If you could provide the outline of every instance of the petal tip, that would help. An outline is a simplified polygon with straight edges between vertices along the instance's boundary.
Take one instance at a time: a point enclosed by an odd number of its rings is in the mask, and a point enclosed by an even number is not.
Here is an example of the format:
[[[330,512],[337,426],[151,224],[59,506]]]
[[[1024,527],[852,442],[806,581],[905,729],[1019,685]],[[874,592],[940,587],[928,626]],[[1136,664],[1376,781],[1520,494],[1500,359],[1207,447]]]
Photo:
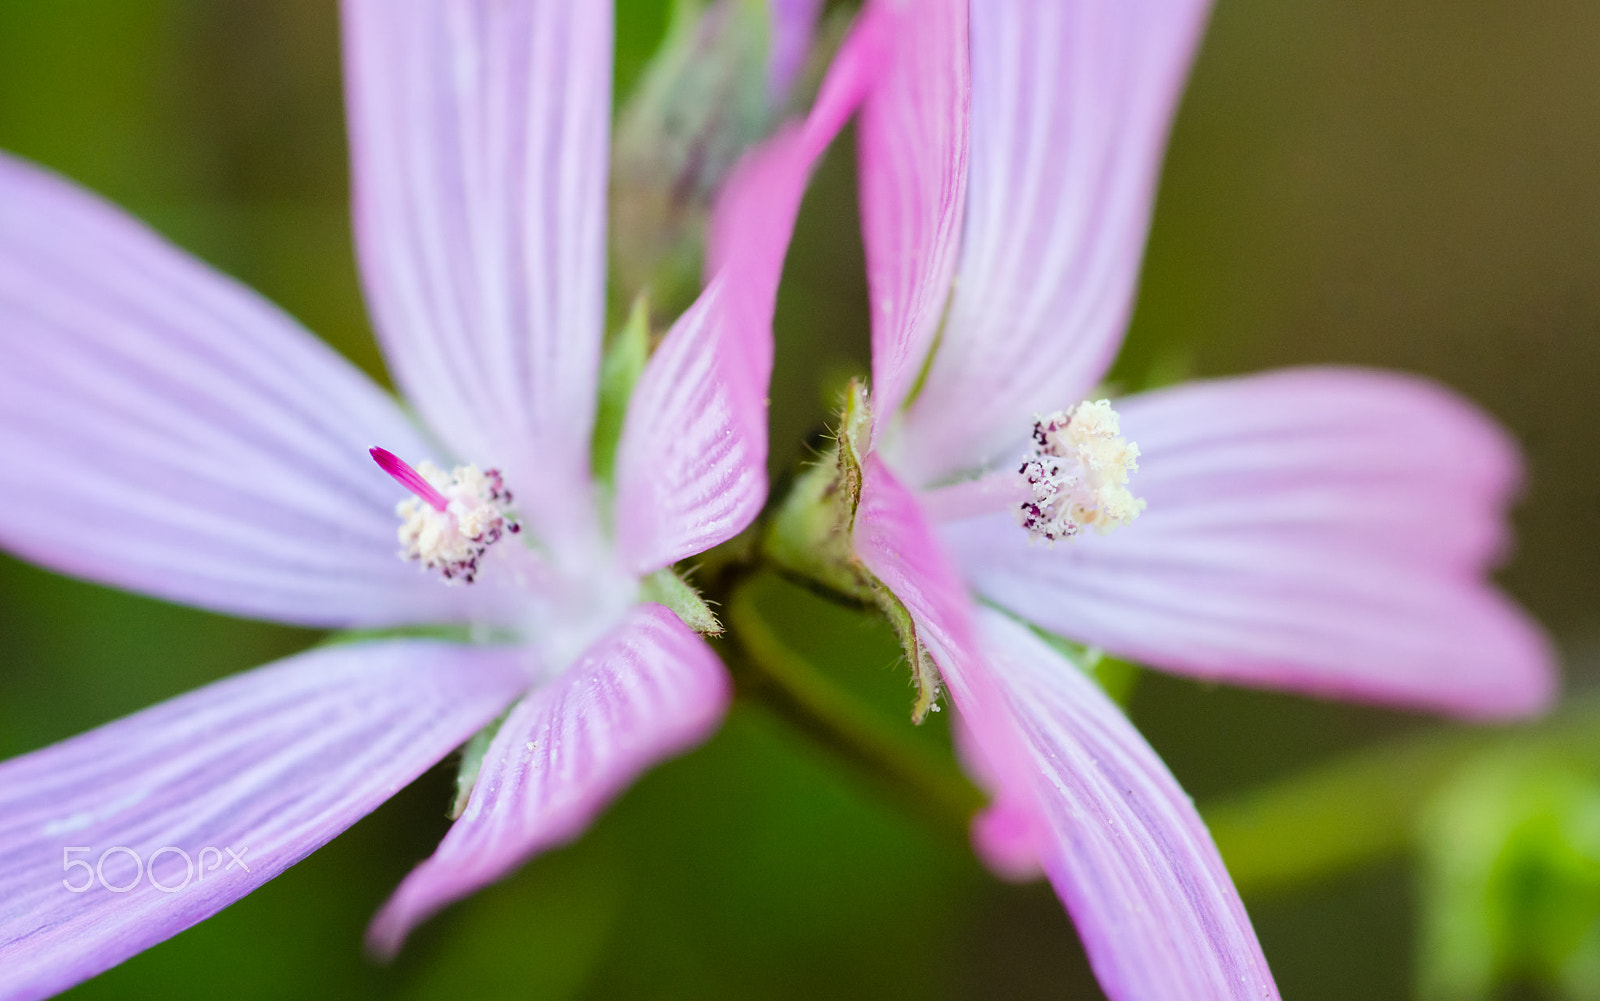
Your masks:
[[[1513,722],[1542,716],[1554,707],[1561,693],[1559,657],[1550,639],[1536,623],[1519,611],[1511,630],[1520,635],[1509,636],[1500,683],[1467,710],[1465,715],[1487,722]]]
[[[363,944],[366,955],[374,962],[387,965],[396,958],[414,928],[437,910],[439,905],[417,900],[412,880],[409,875],[375,914],[366,931]]]
[[[970,829],[970,835],[975,854],[994,875],[1008,882],[1023,883],[1040,878],[1044,873],[1039,856],[1033,824],[1025,811],[1018,805],[996,802],[973,818]]]

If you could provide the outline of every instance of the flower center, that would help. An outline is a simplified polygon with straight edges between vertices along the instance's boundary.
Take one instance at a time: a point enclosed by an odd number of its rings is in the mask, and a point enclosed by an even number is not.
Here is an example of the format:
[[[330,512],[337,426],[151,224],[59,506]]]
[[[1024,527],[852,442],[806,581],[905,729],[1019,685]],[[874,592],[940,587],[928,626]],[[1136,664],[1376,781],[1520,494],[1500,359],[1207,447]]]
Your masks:
[[[483,553],[507,533],[519,533],[521,527],[506,513],[513,499],[497,469],[481,471],[474,465],[456,466],[448,475],[432,462],[422,461],[414,468],[383,448],[371,448],[370,453],[381,468],[415,495],[398,503],[395,510],[402,522],[398,531],[402,559],[419,561],[425,568],[438,570],[446,583],[473,583]]]
[[[1069,411],[1059,411],[1035,421],[1032,448],[1018,470],[1026,483],[1029,498],[1020,503],[1019,520],[1033,538],[1052,542],[1074,536],[1087,525],[1102,534],[1132,522],[1146,506],[1144,500],[1135,498],[1128,488],[1129,473],[1137,469],[1138,446],[1120,437],[1120,421],[1109,400],[1083,401]]]

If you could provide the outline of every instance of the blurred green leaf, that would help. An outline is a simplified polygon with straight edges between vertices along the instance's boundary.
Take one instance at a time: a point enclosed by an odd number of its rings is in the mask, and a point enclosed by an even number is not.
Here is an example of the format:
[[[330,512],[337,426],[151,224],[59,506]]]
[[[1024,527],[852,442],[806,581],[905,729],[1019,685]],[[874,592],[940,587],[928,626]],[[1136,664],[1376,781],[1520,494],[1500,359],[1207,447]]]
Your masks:
[[[428,955],[409,969],[409,986],[402,996],[410,1001],[470,998],[516,998],[531,1001],[559,1001],[576,996],[590,975],[621,909],[623,876],[614,859],[588,845],[541,860],[510,879],[478,893],[460,906],[460,914],[428,949]]]
[[[1600,695],[1574,701],[1548,719],[1514,728],[1437,730],[1365,748],[1222,800],[1203,804],[1203,814],[1239,890],[1248,896],[1295,888],[1411,848],[1435,797],[1479,756],[1546,754],[1568,759],[1586,768],[1600,770]]]
[[[1496,996],[1498,989],[1523,981],[1542,985],[1573,1001],[1600,999],[1600,769],[1558,755],[1513,751],[1487,753],[1469,763],[1443,788],[1424,814],[1421,837],[1424,859],[1422,903],[1423,932],[1418,974],[1420,995],[1429,1001],[1475,1001]]]

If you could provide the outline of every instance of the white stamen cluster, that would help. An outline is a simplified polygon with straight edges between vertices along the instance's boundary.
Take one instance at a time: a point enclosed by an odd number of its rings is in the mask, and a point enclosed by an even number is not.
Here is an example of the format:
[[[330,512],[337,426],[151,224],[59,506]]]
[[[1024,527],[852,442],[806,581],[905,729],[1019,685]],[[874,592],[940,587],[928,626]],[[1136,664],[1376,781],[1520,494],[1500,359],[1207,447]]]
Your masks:
[[[403,520],[398,532],[402,558],[419,561],[426,568],[439,570],[446,583],[473,583],[480,560],[488,548],[508,533],[517,534],[521,527],[504,513],[513,500],[497,469],[481,471],[474,465],[457,466],[448,475],[432,462],[423,461],[414,470],[449,501],[443,512],[416,496],[397,503],[395,512]]]
[[[1032,451],[1024,460],[1018,472],[1026,481],[1031,497],[1020,504],[1019,516],[1022,527],[1034,538],[1051,542],[1075,536],[1087,525],[1102,535],[1117,527],[1131,523],[1145,507],[1145,501],[1134,497],[1128,487],[1129,473],[1137,469],[1138,446],[1120,437],[1120,421],[1109,400],[1083,401],[1070,411],[1060,411],[1035,421]]]

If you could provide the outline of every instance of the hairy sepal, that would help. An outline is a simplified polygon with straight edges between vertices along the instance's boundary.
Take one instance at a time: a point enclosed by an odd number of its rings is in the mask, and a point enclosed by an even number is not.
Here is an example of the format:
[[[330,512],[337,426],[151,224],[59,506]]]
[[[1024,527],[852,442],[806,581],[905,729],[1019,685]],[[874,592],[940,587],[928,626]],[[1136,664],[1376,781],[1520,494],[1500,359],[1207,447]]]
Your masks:
[[[661,604],[670,610],[691,629],[703,636],[720,636],[725,629],[699,592],[671,568],[665,568],[646,577],[641,584],[641,599]]]
[[[865,567],[855,553],[853,534],[861,495],[864,465],[871,446],[872,412],[865,385],[855,379],[847,391],[833,448],[815,465],[798,478],[779,511],[763,543],[764,554],[787,573],[847,603],[878,608],[894,629],[910,666],[916,694],[911,714],[914,723],[921,723],[929,712],[938,711],[939,674],[933,658],[919,637],[916,625],[905,605]]]

